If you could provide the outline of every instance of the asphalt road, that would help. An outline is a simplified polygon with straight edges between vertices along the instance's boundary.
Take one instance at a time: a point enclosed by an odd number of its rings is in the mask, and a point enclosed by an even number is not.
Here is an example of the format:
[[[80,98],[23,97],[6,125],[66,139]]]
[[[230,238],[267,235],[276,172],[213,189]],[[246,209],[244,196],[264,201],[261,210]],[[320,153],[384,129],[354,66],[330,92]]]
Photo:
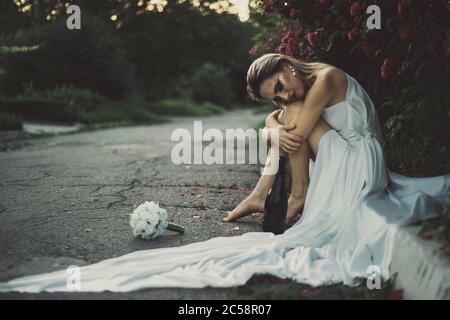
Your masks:
[[[225,216],[225,211],[232,208],[247,195],[258,179],[259,171],[257,165],[208,165],[204,164],[176,165],[171,160],[171,151],[176,142],[169,140],[174,129],[185,128],[193,133],[193,120],[202,120],[203,129],[214,128],[221,130],[239,128],[253,128],[263,119],[264,115],[253,115],[251,111],[242,110],[200,119],[178,118],[162,125],[125,127],[63,135],[29,140],[19,149],[0,153],[0,281],[6,281],[16,277],[62,269],[70,265],[85,265],[138,250],[184,245],[218,236],[230,236],[252,231],[261,231],[261,215],[249,216],[236,223],[222,223],[221,218]],[[219,299],[224,298],[225,289],[169,289],[159,288],[126,293],[60,293],[24,294],[12,293],[0,294],[0,298],[7,299]],[[168,208],[169,220],[185,226],[187,232],[183,235],[168,231],[161,237],[152,241],[138,240],[133,237],[128,222],[128,216],[135,206],[146,201],[156,201]]]

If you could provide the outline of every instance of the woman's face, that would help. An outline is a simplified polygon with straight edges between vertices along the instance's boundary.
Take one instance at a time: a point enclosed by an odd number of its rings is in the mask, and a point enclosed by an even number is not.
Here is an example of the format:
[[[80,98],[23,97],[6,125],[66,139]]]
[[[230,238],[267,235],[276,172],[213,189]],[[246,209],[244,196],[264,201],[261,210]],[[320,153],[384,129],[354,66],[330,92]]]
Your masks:
[[[280,71],[275,73],[275,74],[262,82],[260,86],[260,95],[265,99],[274,101],[284,105],[296,100],[304,100],[305,90],[304,82],[298,77],[293,75],[292,71],[289,68],[287,63],[283,63]],[[299,71],[296,71],[297,76]]]

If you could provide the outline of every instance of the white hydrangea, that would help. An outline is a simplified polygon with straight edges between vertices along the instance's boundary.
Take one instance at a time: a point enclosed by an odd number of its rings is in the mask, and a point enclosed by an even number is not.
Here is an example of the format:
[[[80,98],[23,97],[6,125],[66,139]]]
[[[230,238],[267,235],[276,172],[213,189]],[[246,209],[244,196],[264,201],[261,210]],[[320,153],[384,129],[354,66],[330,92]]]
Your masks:
[[[152,201],[150,202],[146,201],[146,202],[138,206],[133,212],[130,216],[130,225],[132,229],[134,236],[143,238],[144,239],[153,239],[163,234],[168,225],[167,216],[168,218],[166,209],[160,208],[158,204],[157,204]]]

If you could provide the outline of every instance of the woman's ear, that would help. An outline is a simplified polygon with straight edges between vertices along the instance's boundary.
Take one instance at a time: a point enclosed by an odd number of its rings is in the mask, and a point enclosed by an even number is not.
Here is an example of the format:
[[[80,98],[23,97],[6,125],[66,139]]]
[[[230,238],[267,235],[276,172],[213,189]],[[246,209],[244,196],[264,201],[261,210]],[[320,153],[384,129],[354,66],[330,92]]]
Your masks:
[[[280,69],[279,71],[290,71],[289,66],[291,65],[288,62],[284,61],[282,62],[281,62],[280,66],[279,70]]]

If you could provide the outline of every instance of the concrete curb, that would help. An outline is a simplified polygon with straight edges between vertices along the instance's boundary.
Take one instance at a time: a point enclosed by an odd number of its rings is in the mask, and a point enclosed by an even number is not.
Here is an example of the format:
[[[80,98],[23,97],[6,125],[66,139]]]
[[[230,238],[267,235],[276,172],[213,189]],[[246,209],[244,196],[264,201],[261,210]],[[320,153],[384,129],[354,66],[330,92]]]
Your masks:
[[[391,276],[397,273],[395,283],[395,287],[404,290],[403,299],[434,300],[450,300],[450,258],[443,256],[440,252],[441,242],[423,240],[418,236],[421,226],[413,226],[399,229],[395,236],[390,272]]]

